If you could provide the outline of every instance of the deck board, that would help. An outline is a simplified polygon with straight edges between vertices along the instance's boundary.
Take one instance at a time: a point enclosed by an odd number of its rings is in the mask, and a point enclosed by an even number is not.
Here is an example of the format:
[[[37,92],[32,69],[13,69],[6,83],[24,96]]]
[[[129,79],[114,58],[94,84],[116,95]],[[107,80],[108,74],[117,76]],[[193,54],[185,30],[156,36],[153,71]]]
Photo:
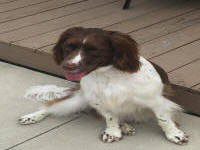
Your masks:
[[[172,11],[172,10],[168,8],[167,7],[165,11],[162,11],[162,9],[155,12],[153,14],[150,18],[155,18],[157,18],[156,17],[158,13],[162,15],[160,16],[165,16],[166,10],[169,14],[171,11],[173,15],[170,16],[168,15],[169,18],[173,16],[179,15],[184,13],[186,15],[182,15],[173,19],[165,23],[170,25],[166,27],[164,27],[163,22],[155,25],[155,26],[143,29],[149,34],[145,34],[145,32],[141,32],[144,30],[140,30],[137,36],[132,35],[133,38],[137,39],[137,41],[142,43],[144,42],[139,39],[144,39],[149,40],[156,37],[167,34],[170,32],[186,27],[199,21],[199,10],[190,12],[190,11],[194,9],[194,8],[190,6],[185,4],[185,7],[184,7],[178,11],[177,12],[178,9],[174,9],[178,7],[177,6],[172,8],[177,11]],[[59,35],[64,29],[62,29],[60,30],[46,33],[46,36],[45,34],[37,37],[35,37],[21,41],[18,43],[24,42],[20,45],[26,45],[26,43],[28,47],[31,47],[32,46],[27,44],[30,44],[34,45],[34,48],[38,48],[43,47],[46,45],[49,47],[45,48],[41,48],[44,49],[46,51],[51,48],[47,45],[52,45],[57,39]],[[141,23],[145,24],[147,26],[152,25],[150,24],[155,23],[155,20],[153,19],[154,21],[145,21],[148,15],[143,15],[145,16],[140,16],[136,18],[135,19],[135,26],[132,27],[133,30],[137,30],[142,26]],[[159,21],[166,19],[166,17],[162,18],[163,17],[158,17],[160,18],[156,20]],[[188,22],[188,21],[191,16],[194,20],[195,17],[196,19],[191,22]],[[182,18],[186,19],[181,21],[178,20]],[[37,40],[41,42],[40,43],[40,45],[33,43],[39,43]],[[178,22],[174,25],[172,25],[170,24],[174,24],[174,22]],[[116,29],[114,28],[108,28],[114,30]],[[185,13],[189,11],[190,13],[189,14]],[[92,26],[89,21],[89,26]],[[43,45],[43,39],[45,40]],[[122,30],[125,28],[121,27]],[[157,30],[161,32],[156,32]],[[185,8],[188,7],[188,9]],[[151,28],[150,29],[150,30],[147,29]],[[152,32],[152,33],[149,32],[153,31]],[[49,38],[48,39],[48,40],[45,39]],[[81,25],[83,24],[78,24]],[[37,45],[38,47],[35,46]],[[51,34],[52,32],[52,36]]]
[[[161,1],[163,0],[134,0],[129,10],[122,10],[123,0],[37,0],[33,1],[29,0],[0,0],[0,50],[0,58],[12,61],[35,68],[36,68],[60,75],[62,71],[55,67],[51,58],[51,50],[61,33],[68,28],[73,26],[96,27],[102,28],[108,30],[115,30],[127,33],[135,39],[137,40],[140,45],[140,52],[142,55],[163,67],[169,74],[169,76],[173,83],[186,86],[193,89],[200,90],[200,70],[200,5],[200,1],[192,0],[191,1],[177,0]],[[46,60],[40,63],[39,60]],[[21,56],[17,56],[18,52]],[[50,66],[54,66],[54,68],[48,67]],[[9,49],[6,52],[5,48]],[[35,56],[34,59],[30,57]],[[27,60],[23,59],[27,57]]]
[[[200,9],[192,11],[188,12],[190,13],[187,12],[178,16],[174,17],[171,18],[173,19],[165,20],[164,19],[160,22],[162,23],[155,23],[154,25],[150,25],[149,27],[138,30],[134,32],[131,32],[130,35],[134,38],[141,44],[152,40],[166,35],[183,29],[187,27],[200,22]],[[175,14],[174,12],[173,14]],[[168,16],[170,16],[169,14]]]
[[[0,4],[4,4],[14,2],[19,0],[0,0]]]
[[[83,23],[82,22],[91,24],[89,26],[98,27],[92,24],[94,20],[98,19],[98,23],[97,21],[95,21],[99,26],[103,27],[109,24],[120,21],[129,17],[134,16],[138,16],[148,12],[153,10],[151,9],[158,9],[153,5],[155,5],[155,1],[153,0],[149,0],[151,1],[145,1],[146,3],[145,2],[146,5],[139,3],[138,7],[139,11],[134,12],[134,10],[126,12],[127,11],[120,10],[119,12],[119,7],[117,7],[121,4],[121,0],[116,3],[111,4],[100,7],[85,11],[64,17],[59,18],[54,20],[52,20],[39,24],[34,25],[26,28],[24,28],[3,34],[2,33],[2,38],[0,38],[0,40],[4,41],[8,41],[9,40],[15,43],[15,41],[20,41],[27,38],[39,35],[43,33],[47,33],[47,32],[61,28],[65,28],[69,25],[74,25],[85,26],[81,24]],[[17,45],[21,45],[18,42]],[[45,27],[48,26],[48,28]]]
[[[0,40],[5,41],[11,41],[15,43],[15,42],[20,41],[24,39],[45,33],[47,33],[53,30],[66,27],[67,25],[71,25],[82,21],[86,21],[90,19],[93,19],[99,16],[103,16],[116,11],[120,8],[116,7],[119,5],[119,2],[115,3],[113,3],[100,7],[98,7],[94,9],[84,11],[67,16],[62,17],[55,19],[42,23],[27,27],[17,30],[3,34],[1,34]],[[17,45],[22,45],[18,43],[17,43]]]
[[[166,35],[159,38],[146,43],[141,46],[141,53],[147,57],[148,58],[156,57],[157,56],[169,51],[172,51],[177,48],[182,47],[185,45],[186,45],[200,39],[200,23],[198,23],[196,24],[188,27],[176,32],[169,34]]]
[[[198,84],[192,87],[192,89],[199,91],[200,91],[200,83],[198,83]]]
[[[142,16],[132,18],[105,28],[106,29],[111,30],[115,30],[120,31],[124,33],[127,33],[132,34],[133,31],[133,33],[136,31],[140,30],[149,29],[149,27],[153,25],[161,22],[165,22],[169,19],[181,16],[199,8],[198,3],[199,5],[198,1],[196,6],[194,3],[190,3],[181,1],[173,1],[173,3],[168,3],[168,5],[164,5],[164,7],[161,7],[159,10],[153,11]]]
[[[199,80],[200,74],[200,59],[197,60],[189,64],[174,71],[169,73],[169,77],[171,81],[175,84],[187,87],[189,87],[189,88],[195,85],[200,82],[200,78]]]
[[[103,15],[98,18],[98,24],[94,25],[93,19],[86,21],[82,22],[84,23],[79,22],[75,24],[71,25],[72,26],[79,26],[92,27],[96,27],[101,25],[101,29],[102,28],[108,24],[111,24],[117,21],[117,20],[120,21],[120,18],[118,17],[119,13],[123,13],[123,16],[125,16],[130,17],[126,15],[131,13],[131,17],[141,16],[141,14],[148,13],[150,10],[151,12],[153,7],[155,12],[155,10],[154,5],[149,2],[148,4],[152,4],[144,7],[146,7],[146,9],[142,8],[145,6],[140,6],[142,7],[140,12],[135,10],[132,10],[137,12],[135,12],[127,11],[129,12],[125,13],[121,10],[119,11],[118,7],[117,9],[114,13],[110,14],[106,20],[104,20],[105,16]],[[28,47],[33,47],[37,49],[38,48],[46,46],[44,45],[49,45],[54,44],[61,32],[63,32],[65,29],[70,27],[70,25],[62,29],[60,29],[43,34],[35,37],[29,38],[26,39],[18,42],[13,43],[19,45],[24,45]],[[102,9],[99,8],[95,10],[92,10],[97,13],[99,12],[102,13],[102,11],[105,11],[102,7]],[[108,6],[105,6],[106,11],[108,10],[109,9]],[[121,17],[121,20],[125,19],[126,17]],[[165,5],[161,5],[159,8],[155,8],[158,9],[163,6]],[[112,18],[117,18],[113,20]],[[147,10],[150,9],[149,11]],[[65,25],[67,24],[66,22]],[[5,38],[7,37],[2,37]],[[113,7],[112,5],[111,7]],[[80,15],[82,15],[81,13]],[[135,14],[132,14],[133,13]],[[41,42],[38,42],[39,41]]]
[[[10,11],[3,13],[0,14],[0,23],[1,23],[13,20],[19,19],[24,17],[31,16],[37,14],[54,9],[65,6],[66,5],[70,5],[74,3],[84,1],[82,0],[53,0],[42,3],[35,5],[25,7],[20,9],[15,9],[17,10]]]
[[[200,58],[200,49],[199,51],[200,45],[200,40],[197,41],[180,48],[174,50],[164,54],[157,57],[155,57],[151,59],[149,59],[157,64],[161,65],[167,72],[172,72],[183,66]]]
[[[35,1],[31,0],[19,0],[21,1],[17,1],[14,3],[9,3],[1,4],[0,7],[0,13],[9,11],[25,7],[38,4],[50,1],[51,0],[33,0]]]
[[[98,7],[104,5],[108,5],[106,4],[112,3],[117,0],[87,0],[89,1],[85,1],[72,5],[68,5],[55,9],[48,11],[43,12],[35,15],[31,16],[24,17],[19,19],[10,21],[3,23],[0,24],[0,34],[12,31],[25,27],[31,26],[37,24],[54,19],[65,16],[73,14],[79,12],[96,7]]]

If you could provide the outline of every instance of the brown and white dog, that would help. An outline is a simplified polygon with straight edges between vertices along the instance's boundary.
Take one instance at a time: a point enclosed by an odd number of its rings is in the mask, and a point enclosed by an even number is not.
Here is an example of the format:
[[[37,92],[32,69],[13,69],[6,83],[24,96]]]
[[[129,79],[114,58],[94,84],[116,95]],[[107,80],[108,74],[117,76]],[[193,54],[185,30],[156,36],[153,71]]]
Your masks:
[[[67,30],[61,35],[53,50],[53,55],[57,64],[62,66],[65,71],[65,75],[68,80],[75,81],[80,81],[80,86],[71,89],[71,91],[65,96],[47,103],[42,109],[34,113],[21,117],[19,121],[22,124],[28,124],[35,123],[40,121],[50,114],[68,114],[73,113],[87,109],[89,107],[94,109],[102,115],[105,119],[107,126],[101,137],[102,141],[110,143],[122,139],[122,135],[132,135],[134,132],[134,128],[126,123],[130,120],[140,121],[146,119],[150,116],[156,118],[159,125],[166,135],[167,139],[177,144],[182,144],[187,143],[188,137],[184,132],[177,128],[176,124],[172,119],[173,113],[180,110],[179,106],[171,101],[167,97],[167,89],[170,85],[168,78],[164,70],[139,55],[137,44],[132,38],[127,35],[118,32],[110,31],[94,28],[89,28],[75,27]]]

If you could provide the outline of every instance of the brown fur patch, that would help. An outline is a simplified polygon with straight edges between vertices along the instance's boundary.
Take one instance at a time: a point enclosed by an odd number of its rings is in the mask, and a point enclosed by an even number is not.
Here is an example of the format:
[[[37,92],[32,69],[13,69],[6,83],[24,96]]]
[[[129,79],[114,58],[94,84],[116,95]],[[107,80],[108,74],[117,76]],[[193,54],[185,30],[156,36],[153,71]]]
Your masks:
[[[150,61],[156,70],[159,74],[164,85],[163,94],[165,97],[169,98],[175,94],[175,93],[171,85],[166,71],[158,65]]]
[[[66,91],[71,93],[70,94],[64,97],[50,101],[45,103],[45,106],[49,107],[57,103],[61,102],[70,98],[74,95],[74,92],[80,89],[80,84],[77,84],[73,86],[68,90]]]
[[[127,72],[133,73],[134,72],[138,71],[140,66],[139,58],[139,54],[138,45],[136,41],[129,36],[118,32],[111,31],[111,39],[112,47],[114,51],[113,62],[113,66],[120,70]]]
[[[175,93],[175,92],[170,84],[164,84],[164,86],[163,95],[168,98],[172,97]]]

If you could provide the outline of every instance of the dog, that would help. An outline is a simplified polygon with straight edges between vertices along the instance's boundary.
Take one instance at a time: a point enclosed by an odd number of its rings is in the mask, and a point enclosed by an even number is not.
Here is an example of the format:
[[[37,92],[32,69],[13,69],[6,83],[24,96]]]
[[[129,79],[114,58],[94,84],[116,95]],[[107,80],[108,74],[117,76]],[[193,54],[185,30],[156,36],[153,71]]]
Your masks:
[[[108,31],[96,28],[73,27],[63,32],[53,49],[53,56],[56,63],[62,67],[65,72],[66,79],[73,81],[79,81],[81,83],[67,90],[69,93],[64,96],[45,103],[45,106],[37,112],[23,116],[18,120],[22,124],[29,124],[38,122],[42,120],[50,114],[55,114],[59,115],[75,113],[90,108],[95,109],[105,120],[106,124],[106,128],[101,135],[101,140],[106,143],[109,143],[121,140],[123,135],[132,135],[135,131],[133,127],[127,123],[131,120],[138,121],[148,120],[150,118],[155,118],[165,134],[167,139],[172,142],[180,145],[188,142],[188,136],[181,130],[177,126],[173,119],[174,113],[181,111],[181,107],[168,99],[169,95],[170,83],[167,74],[162,68],[139,55],[138,45],[134,39],[127,35],[116,31]]]

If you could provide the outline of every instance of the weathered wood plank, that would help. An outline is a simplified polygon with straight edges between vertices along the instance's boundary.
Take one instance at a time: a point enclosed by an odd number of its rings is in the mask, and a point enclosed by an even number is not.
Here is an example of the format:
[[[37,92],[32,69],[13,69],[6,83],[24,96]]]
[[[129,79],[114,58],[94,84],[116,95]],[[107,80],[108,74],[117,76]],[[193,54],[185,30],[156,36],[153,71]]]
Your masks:
[[[18,1],[19,0],[0,0],[0,4],[4,4],[7,3]]]
[[[57,18],[73,14],[74,13],[89,9],[103,5],[105,5],[113,2],[117,0],[89,0],[87,1],[83,1],[83,2],[72,5],[66,6],[51,10],[40,13],[35,15],[29,16],[15,20],[3,23],[0,24],[0,34],[3,33],[15,30],[20,28],[29,26],[40,23]]]
[[[65,5],[69,5],[74,3],[82,1],[82,0],[51,0],[51,1],[35,5],[18,9],[15,10],[2,13],[0,13],[0,23],[1,23],[17,19],[22,18],[26,16],[30,16],[36,14],[50,10],[65,6]]]
[[[198,84],[192,87],[192,89],[199,91],[200,91],[200,83],[198,83]]]
[[[178,69],[174,71],[169,73],[169,77],[172,82],[172,83],[183,86],[188,87],[189,87],[189,88],[198,83],[200,83],[200,77],[199,79],[200,75],[200,59],[197,60],[192,63]]]
[[[175,92],[173,96],[171,96],[170,100],[171,100],[183,107],[185,111],[200,116],[200,92],[193,90],[192,90],[188,88],[176,85],[172,85],[174,92]]]
[[[63,70],[57,65],[55,63],[52,57],[53,56],[46,53],[36,52],[32,49],[30,49],[13,45],[12,44],[8,45],[7,43],[1,42],[0,43],[0,59],[4,60],[17,64],[22,65],[27,67],[36,69],[42,71],[40,70],[45,71],[54,74],[62,76],[63,74]]]
[[[192,25],[193,24],[200,23],[200,11],[198,8],[198,10],[187,13],[166,21],[164,21],[158,24],[156,24],[138,31],[130,33],[131,36],[137,39],[138,42],[142,44],[143,43],[147,42],[160,37],[174,32],[178,30],[184,29],[184,28]]]
[[[18,37],[21,36],[26,36],[31,34],[27,32],[32,32],[31,35],[35,35],[38,33],[36,32],[41,32],[41,28],[45,28],[45,30],[48,30],[52,27],[52,29],[59,26],[61,27],[64,26],[62,30],[62,31],[68,27],[64,27],[69,23],[68,25],[79,26],[83,26],[87,27],[92,25],[93,19],[97,18],[96,15],[100,16],[98,17],[100,22],[100,20],[102,21],[100,25],[103,27],[107,25],[122,20],[127,18],[125,17],[138,16],[139,16],[150,11],[152,11],[152,9],[158,9],[160,8],[155,8],[155,2],[157,1],[145,1],[146,3],[142,5],[138,5],[137,10],[137,11],[133,9],[130,9],[130,11],[124,11],[120,9],[113,6],[112,5],[109,9],[108,7],[109,5],[103,6],[106,8],[99,8],[91,10],[85,11],[87,12],[82,12],[79,14],[75,14],[71,16],[67,16],[65,19],[63,18],[60,20],[57,19],[55,22],[48,22],[48,26],[45,22],[45,24],[40,24],[40,28],[38,24],[36,29],[32,29],[35,27],[29,28],[26,32],[24,28],[23,30],[24,34],[21,34],[19,36],[15,36],[12,34],[20,31],[15,31],[12,33],[3,34],[0,39],[6,41],[11,39],[12,37],[12,41],[16,39],[20,39],[22,37]],[[17,45],[21,45],[32,48],[30,47],[38,48],[44,46],[41,39],[39,43],[35,43],[37,39],[42,37],[46,35],[39,35],[41,36],[26,39],[21,41],[13,42]],[[54,30],[52,33],[54,36],[49,36],[48,32],[48,36],[50,37],[45,37],[45,38],[48,43],[45,44],[47,45],[52,44],[53,41],[55,44],[55,36]],[[57,34],[56,39],[59,35],[61,30],[58,30],[56,34]],[[86,17],[90,18],[90,16],[92,20],[83,20],[83,18],[85,19]],[[107,16],[109,17],[105,20],[103,18]],[[83,25],[81,22],[87,23]],[[161,7],[165,4],[161,4],[160,7]],[[46,27],[47,25],[48,27],[48,29],[46,29]],[[52,38],[54,39],[52,41],[51,37]],[[63,23],[64,21],[64,25],[62,25]],[[96,27],[97,26],[92,26],[94,27]],[[102,14],[100,15],[97,14]]]
[[[140,53],[144,56],[148,58],[154,57],[163,53],[165,53],[170,50],[173,49],[177,48],[183,45],[188,44],[196,40],[200,39],[200,24],[198,23],[196,24],[188,27],[183,30],[179,31],[169,34],[168,35],[154,40],[146,43],[140,46]],[[49,39],[53,39],[51,43],[49,45],[51,46],[43,47],[40,49],[43,51],[48,52],[48,48],[50,50],[53,46],[53,40],[55,44],[55,40],[56,41],[58,36],[63,30],[59,30],[60,33],[58,34],[56,32],[48,33],[40,37],[42,40],[40,40],[40,42],[43,42],[44,41],[44,43],[40,43],[44,45],[45,45],[46,42],[47,46],[49,41],[46,40],[45,42],[44,40],[48,38],[48,36],[52,38]],[[33,41],[35,40],[30,40],[29,42]],[[39,39],[38,40],[37,42],[39,42]],[[36,38],[34,39],[37,40]]]
[[[141,47],[141,54],[148,58],[154,57],[166,52],[177,48],[190,43],[196,40],[200,39],[200,23],[196,23],[198,24],[193,25],[183,29],[183,30],[172,33],[157,39],[151,41],[143,44]]]
[[[0,5],[0,13],[1,13],[14,10],[17,9],[22,8],[24,7],[33,5],[49,1],[51,0],[33,0],[35,1],[31,0],[19,0],[21,1],[17,1],[10,3],[5,3]]]
[[[87,27],[104,28],[108,26],[110,26],[119,22],[122,22],[128,19],[142,16],[148,13],[151,13],[152,11],[156,11],[160,9],[175,3],[174,1],[158,1],[152,0],[154,1],[148,0],[150,1],[146,1],[148,2],[138,4],[134,4],[134,9],[130,9],[125,11],[123,10],[119,10],[117,13],[109,14],[105,16],[99,17],[101,18],[96,18],[88,22],[84,22],[79,24],[81,26]]]
[[[55,44],[50,44],[52,45],[45,46],[38,49],[36,50],[41,51],[47,53],[53,54],[52,53],[52,51],[51,51],[53,47]]]
[[[168,8],[164,11],[159,10],[153,13],[154,15],[153,14],[150,18],[155,21],[154,18],[156,18],[158,19],[156,16],[165,16],[166,11],[169,10],[169,12],[167,13],[173,12],[172,14],[176,16],[177,15],[184,14],[188,16],[187,13],[194,9],[192,6],[194,5],[192,4],[191,6],[184,4],[184,8],[183,6],[179,11],[179,6],[174,6],[172,7],[173,9]],[[167,26],[168,31],[172,31],[171,32],[190,25],[196,22],[197,22],[197,20],[185,23],[184,21],[180,22],[180,24],[177,23],[175,27],[171,25],[170,24],[172,22],[173,22],[175,18],[174,17],[173,21],[169,20],[169,26],[168,28]],[[142,22],[148,26],[149,24],[147,23],[153,23],[149,20],[150,21],[143,21],[146,20],[146,15],[143,16],[137,17],[135,18],[135,22],[136,26],[133,26],[133,29],[136,29],[140,27],[141,23]],[[137,37],[133,36],[133,38],[139,39],[140,38],[145,38],[147,36],[151,36],[151,33],[147,34],[144,32],[141,36],[140,33]],[[48,45],[52,44],[53,43],[54,40],[54,44],[55,43],[55,35],[57,40],[56,32],[55,34],[53,31],[53,36],[50,36],[50,39],[53,38],[54,36],[54,38],[51,43],[51,40],[48,41],[50,42],[46,45]],[[161,21],[156,27],[159,26],[160,24],[160,26],[157,30],[159,30],[163,28],[163,24],[162,21],[164,20],[160,20]],[[51,47],[49,46],[46,48],[41,43],[41,47],[44,47],[44,48],[41,49],[47,52],[49,47],[51,50]],[[158,36],[161,34],[163,34],[161,35],[168,34],[164,31],[160,32],[158,33],[160,34],[153,35],[153,37]],[[194,19],[196,14],[197,16],[195,17],[199,17],[195,10],[194,16],[192,12],[188,14],[193,16]],[[62,32],[58,31],[58,35]],[[177,17],[178,19],[176,21],[182,17]],[[159,13],[161,15],[156,15]],[[140,31],[143,32],[141,31],[146,30],[144,29]],[[163,18],[163,19],[167,19],[164,17]],[[123,27],[120,28],[123,30]],[[152,28],[154,27],[150,27],[148,28]],[[147,30],[149,29],[147,28],[146,28]],[[157,29],[155,27],[155,30]],[[45,40],[47,38],[46,36]],[[182,6],[181,4],[180,7]],[[141,42],[140,40],[139,43]],[[187,8],[188,6],[188,10]],[[172,17],[171,15],[170,17]],[[162,17],[161,18],[158,18],[161,19]],[[186,16],[185,18],[187,18]],[[150,29],[149,31],[151,31]],[[154,31],[153,29],[152,31]],[[173,10],[175,11],[172,11]]]
[[[150,60],[161,66],[168,72],[170,72],[195,60],[200,58],[200,40],[197,41],[180,48],[174,50],[164,54],[157,57],[155,57],[151,59]]]
[[[195,9],[199,8],[199,6],[200,2],[198,1],[192,2],[192,3],[188,1],[186,2],[180,1],[176,1],[176,3],[169,6],[165,5],[167,6],[164,8],[162,8],[156,11],[153,11],[142,16],[132,18],[115,24],[105,28],[106,29],[110,30],[114,30],[119,31],[125,33],[130,33],[134,31],[143,30],[146,28],[150,27],[152,25],[159,23],[161,23],[167,20],[181,15],[189,12]]]
[[[69,25],[83,21],[87,21],[87,20],[95,18],[99,16],[103,16],[109,13],[111,13],[118,10],[119,8],[119,1],[117,1],[117,2],[106,5],[92,9],[87,10],[73,14],[65,16],[45,22],[31,26],[26,27],[21,29],[15,30],[11,32],[6,32],[8,33],[1,34],[0,39],[1,40],[5,42],[12,42],[24,39],[30,37],[42,34],[42,33],[46,33],[52,30],[55,30],[60,28],[64,28],[68,25]],[[23,43],[26,44],[26,43],[27,42]]]

